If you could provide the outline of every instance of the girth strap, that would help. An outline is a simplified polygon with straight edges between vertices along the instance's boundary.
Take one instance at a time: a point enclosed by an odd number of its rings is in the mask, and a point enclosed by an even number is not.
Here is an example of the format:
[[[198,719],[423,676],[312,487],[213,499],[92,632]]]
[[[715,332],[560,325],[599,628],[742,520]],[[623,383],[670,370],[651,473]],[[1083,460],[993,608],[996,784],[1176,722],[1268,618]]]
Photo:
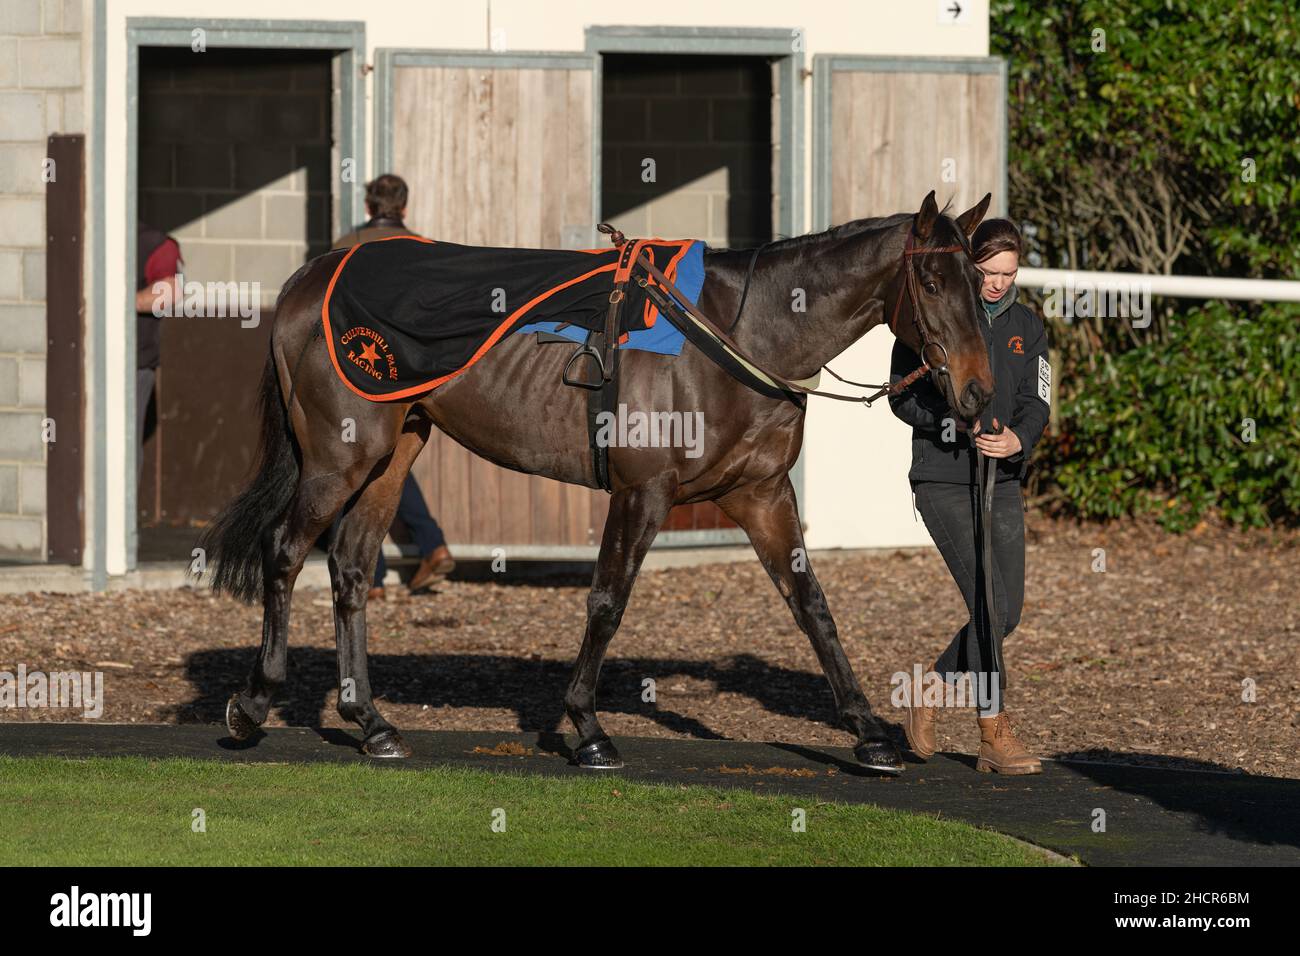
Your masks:
[[[602,412],[616,413],[619,388],[618,367],[621,353],[616,348],[609,352],[609,358],[604,367],[605,381],[597,388],[588,388],[586,398],[588,435],[596,486],[606,491],[613,491],[609,470],[609,448],[598,441],[600,426],[599,417]],[[604,333],[589,333],[587,346],[592,347],[591,338]]]
[[[619,350],[610,350],[608,359],[603,358],[606,335],[603,329],[589,331],[582,345],[571,354],[564,367],[561,379],[565,385],[579,387],[585,390],[586,421],[595,487],[611,492],[608,447],[598,441],[600,426],[599,416],[603,412],[616,413],[619,388],[618,372]],[[571,339],[548,332],[537,332],[538,343],[574,344]]]

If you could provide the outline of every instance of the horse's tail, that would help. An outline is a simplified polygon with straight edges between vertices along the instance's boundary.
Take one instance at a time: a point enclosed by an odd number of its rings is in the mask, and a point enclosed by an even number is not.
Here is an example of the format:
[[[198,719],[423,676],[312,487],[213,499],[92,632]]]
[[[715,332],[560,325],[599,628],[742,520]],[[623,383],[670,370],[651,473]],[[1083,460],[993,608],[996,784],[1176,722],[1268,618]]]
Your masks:
[[[246,603],[253,603],[262,597],[264,584],[265,534],[281,517],[293,498],[300,474],[298,452],[281,392],[273,354],[269,354],[260,386],[261,436],[259,462],[255,476],[250,483],[225,509],[199,540],[209,567],[215,567],[211,577],[212,590],[227,593]]]

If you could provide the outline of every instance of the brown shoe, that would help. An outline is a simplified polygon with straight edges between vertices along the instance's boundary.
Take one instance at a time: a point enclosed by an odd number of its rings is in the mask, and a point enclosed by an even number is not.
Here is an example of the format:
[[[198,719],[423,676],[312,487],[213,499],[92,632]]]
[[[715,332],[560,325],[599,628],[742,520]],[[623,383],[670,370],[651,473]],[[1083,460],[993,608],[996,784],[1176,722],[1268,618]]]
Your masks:
[[[1002,712],[993,717],[977,718],[981,736],[981,742],[976,767],[979,772],[995,772],[1013,775],[1034,774],[1041,773],[1041,763],[1021,743],[1016,736],[1007,713]]]
[[[916,699],[905,708],[903,727],[907,743],[911,751],[923,760],[933,756],[937,749],[936,729],[938,708],[924,705],[921,701],[921,688],[914,685],[912,692]]]
[[[386,601],[386,592],[384,586],[379,586],[377,587],[373,587],[368,590],[368,602],[379,601]]]
[[[437,581],[451,572],[455,567],[455,563],[448,548],[444,544],[424,557],[410,581],[408,586],[410,591],[414,593],[426,589]]]

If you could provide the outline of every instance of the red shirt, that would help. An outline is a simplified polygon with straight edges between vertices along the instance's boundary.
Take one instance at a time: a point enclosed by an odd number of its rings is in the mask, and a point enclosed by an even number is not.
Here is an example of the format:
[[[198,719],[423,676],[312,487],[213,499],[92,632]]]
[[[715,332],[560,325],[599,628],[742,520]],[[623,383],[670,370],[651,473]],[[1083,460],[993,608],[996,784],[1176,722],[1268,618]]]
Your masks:
[[[174,239],[168,238],[151,253],[145,264],[146,288],[151,288],[154,282],[168,279],[180,272],[181,259],[179,245]]]

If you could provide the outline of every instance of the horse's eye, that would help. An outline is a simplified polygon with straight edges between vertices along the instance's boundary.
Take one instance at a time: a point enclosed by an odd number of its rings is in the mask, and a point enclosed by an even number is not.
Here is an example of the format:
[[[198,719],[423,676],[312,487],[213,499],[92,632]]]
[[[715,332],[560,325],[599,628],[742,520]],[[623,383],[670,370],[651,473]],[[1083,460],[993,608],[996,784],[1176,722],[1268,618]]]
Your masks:
[[[938,291],[937,286],[933,281],[927,280],[924,284],[925,291],[933,295],[937,295]]]

